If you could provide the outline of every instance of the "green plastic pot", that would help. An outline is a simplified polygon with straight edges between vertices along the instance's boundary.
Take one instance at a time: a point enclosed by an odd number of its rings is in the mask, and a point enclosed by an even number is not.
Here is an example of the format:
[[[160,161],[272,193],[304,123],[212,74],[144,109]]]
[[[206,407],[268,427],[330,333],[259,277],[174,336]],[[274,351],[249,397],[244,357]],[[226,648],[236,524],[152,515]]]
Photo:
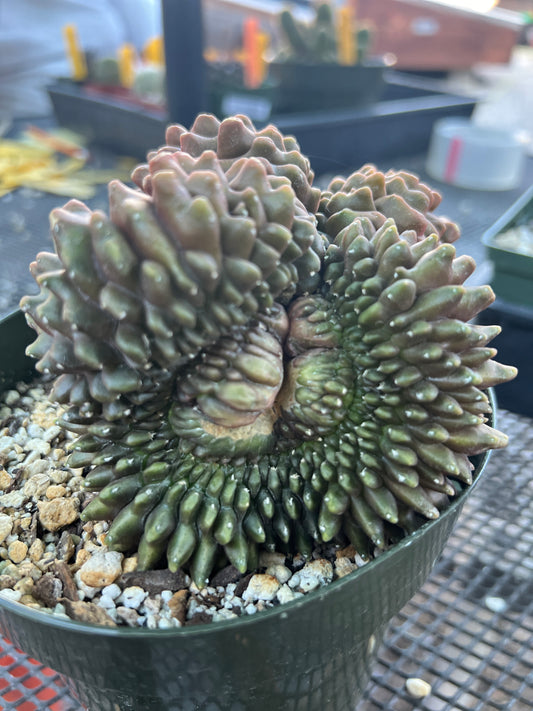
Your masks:
[[[299,711],[353,711],[365,687],[387,623],[421,587],[443,549],[472,487],[463,491],[438,519],[430,522],[363,567],[321,589],[289,603],[254,615],[227,621],[170,630],[155,630],[124,628],[104,628],[59,617],[25,607],[19,603],[0,598],[0,631],[23,651],[62,674],[71,691],[93,711]],[[24,356],[24,347],[35,338],[19,311],[0,321],[0,390],[12,387],[19,380],[32,378],[34,362]],[[476,484],[489,458],[487,453],[476,460]]]
[[[275,100],[277,89],[276,83],[269,79],[256,88],[249,88],[245,86],[243,70],[242,66],[239,62],[210,64],[207,68],[208,102],[208,110],[220,118],[242,113],[246,114],[253,122],[264,123],[269,120]]]
[[[482,241],[485,246],[487,254],[493,265],[493,274],[491,280],[491,285],[497,296],[511,303],[525,306],[529,308],[533,307],[533,256],[508,249],[498,243],[497,239],[499,235],[515,227],[533,223],[533,185],[482,235]]]
[[[385,88],[385,72],[393,66],[395,59],[391,54],[383,57],[370,58],[357,65],[343,65],[331,63],[307,63],[295,61],[272,61],[269,66],[269,75],[277,84],[277,92],[274,100],[273,113],[279,114],[329,110],[339,108],[360,108],[379,100]]]

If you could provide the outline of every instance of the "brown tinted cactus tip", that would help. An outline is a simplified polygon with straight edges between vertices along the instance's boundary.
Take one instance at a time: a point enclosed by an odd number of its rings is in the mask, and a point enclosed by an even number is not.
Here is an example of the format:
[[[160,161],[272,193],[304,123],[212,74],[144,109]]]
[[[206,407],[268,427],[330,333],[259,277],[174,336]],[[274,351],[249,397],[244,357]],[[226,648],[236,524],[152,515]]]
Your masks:
[[[200,586],[228,560],[242,572],[255,568],[261,548],[308,555],[322,541],[352,542],[363,554],[367,546],[383,548],[411,529],[417,516],[436,518],[443,499],[471,480],[470,455],[506,445],[506,437],[486,424],[490,408],[486,389],[515,377],[515,369],[493,361],[495,350],[488,345],[500,329],[473,324],[472,318],[494,300],[491,288],[463,285],[475,267],[472,258],[455,256],[456,225],[433,215],[441,197],[409,173],[383,173],[368,165],[345,179],[336,178],[322,194],[312,186],[313,172],[295,141],[270,126],[258,132],[246,116],[219,120],[202,114],[189,131],[180,126],[169,127],[166,146],[150,154],[148,162],[133,173],[138,189],[111,183],[109,217],[74,200],[51,214],[55,254],[40,253],[31,268],[41,292],[20,302],[38,336],[27,352],[38,359],[37,368],[55,378],[51,396],[66,407],[61,424],[76,434],[71,466],[86,468],[85,487],[95,493],[82,518],[111,520],[106,544],[120,551],[138,550],[139,569],[186,567]]]

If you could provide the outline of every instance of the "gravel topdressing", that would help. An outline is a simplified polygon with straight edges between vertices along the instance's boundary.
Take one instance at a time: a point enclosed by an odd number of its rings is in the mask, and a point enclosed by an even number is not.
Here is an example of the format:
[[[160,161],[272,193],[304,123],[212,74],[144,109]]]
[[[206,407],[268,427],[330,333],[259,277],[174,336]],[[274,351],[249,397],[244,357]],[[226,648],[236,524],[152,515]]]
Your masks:
[[[366,563],[351,545],[342,549],[334,545],[325,545],[315,550],[311,559],[305,561],[300,555],[288,560],[283,553],[262,552],[257,572],[243,576],[231,565],[215,573],[208,586],[200,590],[183,571],[157,570],[139,573],[136,556],[108,550],[105,542],[108,522],[83,523],[78,516],[90,494],[83,489],[82,470],[68,468],[67,459],[71,435],[55,424],[61,409],[47,399],[47,385],[19,383],[17,387],[4,393],[0,400],[0,596],[49,613],[108,626],[146,627],[151,629],[180,627],[248,615],[295,599],[349,573]]]

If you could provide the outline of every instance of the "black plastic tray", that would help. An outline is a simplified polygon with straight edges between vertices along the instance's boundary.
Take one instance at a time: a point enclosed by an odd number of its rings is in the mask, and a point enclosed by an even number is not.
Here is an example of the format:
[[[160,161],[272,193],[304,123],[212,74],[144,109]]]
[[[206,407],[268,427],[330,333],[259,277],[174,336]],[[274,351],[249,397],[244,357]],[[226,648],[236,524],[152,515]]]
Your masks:
[[[427,148],[433,124],[436,120],[445,116],[470,116],[476,103],[473,99],[433,92],[430,88],[389,77],[385,96],[404,97],[381,101],[361,109],[339,109],[271,116],[269,121],[274,123],[285,133],[295,135],[303,151],[312,158],[314,170],[318,173],[338,170],[357,164],[421,152]],[[101,97],[88,94],[83,88],[69,81],[59,81],[48,88],[57,120],[60,124],[83,133],[92,141],[115,151],[143,159],[147,151],[164,143],[164,133],[168,120],[164,111],[136,107],[108,96]]]
[[[479,323],[490,325],[496,324],[502,328],[502,332],[491,343],[498,351],[497,361],[507,364],[513,365],[518,368],[518,376],[512,381],[498,386],[498,404],[505,409],[533,418],[533,398],[531,389],[533,381],[533,361],[531,357],[533,350],[533,307],[512,303],[498,297],[492,305],[478,316]]]
[[[108,95],[97,95],[89,93],[82,87],[68,80],[61,80],[48,87],[48,91],[58,123],[87,137],[89,141],[118,153],[129,155],[138,158],[145,158],[147,151],[159,146],[165,142],[166,111],[155,109],[151,110],[136,106]]]

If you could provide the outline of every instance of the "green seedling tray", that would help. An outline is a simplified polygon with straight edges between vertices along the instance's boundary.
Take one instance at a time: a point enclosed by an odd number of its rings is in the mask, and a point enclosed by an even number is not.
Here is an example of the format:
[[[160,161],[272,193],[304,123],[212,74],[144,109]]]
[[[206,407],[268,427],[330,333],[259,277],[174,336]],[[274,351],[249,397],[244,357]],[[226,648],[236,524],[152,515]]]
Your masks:
[[[510,250],[496,244],[497,236],[512,228],[523,225],[533,220],[533,185],[483,234],[482,240],[494,268],[491,284],[497,296],[512,303],[533,306],[533,256]]]

